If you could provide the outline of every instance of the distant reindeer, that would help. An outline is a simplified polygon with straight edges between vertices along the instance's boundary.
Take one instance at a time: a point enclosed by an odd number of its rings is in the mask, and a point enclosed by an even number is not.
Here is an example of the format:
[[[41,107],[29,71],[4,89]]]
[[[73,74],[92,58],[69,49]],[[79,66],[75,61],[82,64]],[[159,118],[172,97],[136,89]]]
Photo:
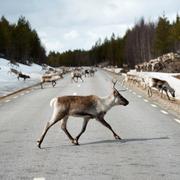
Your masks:
[[[94,69],[90,69],[89,72],[91,77],[93,77],[95,73],[95,70]]]
[[[85,69],[84,72],[85,77],[89,76],[90,72],[89,73],[89,69]]]
[[[13,68],[10,68],[10,71],[7,72],[11,74],[12,73],[16,75],[19,75],[17,74],[22,73],[17,70]]]
[[[77,71],[73,71],[75,72],[71,72],[71,82],[74,81],[74,82],[78,82],[78,79],[81,79],[82,83],[84,81],[82,77],[82,76],[81,72]],[[75,81],[75,79],[76,79],[76,80]]]
[[[148,84],[148,95],[151,96],[152,96],[152,87],[156,88],[157,89],[161,92],[161,97],[163,96],[163,92],[165,92],[168,99],[170,100],[170,98],[168,94],[168,92],[170,93],[172,97],[175,97],[175,90],[169,85],[167,81],[158,79],[156,78],[150,78]]]
[[[53,84],[52,85],[54,88],[56,84],[56,81],[60,78],[62,77],[60,75],[52,74],[46,74],[48,75],[43,75],[41,78],[41,82],[40,86],[41,84],[41,89],[43,89],[43,85],[45,82],[49,82]]]
[[[17,77],[19,81],[19,78],[23,78],[24,80],[24,81],[29,78],[30,78],[30,76],[25,74],[19,73]]]
[[[118,105],[122,105],[125,106],[129,104],[128,100],[123,97],[118,91],[115,87],[117,81],[112,83],[114,84],[112,94],[106,97],[99,97],[94,95],[84,96],[67,96],[57,97],[51,100],[50,105],[54,107],[54,110],[51,119],[48,121],[46,126],[42,134],[38,140],[37,143],[38,147],[41,148],[41,145],[46,134],[49,129],[56,123],[61,121],[61,127],[72,143],[76,145],[79,145],[78,141],[80,137],[85,131],[89,120],[94,118],[112,132],[115,139],[121,139],[114,131],[110,125],[104,120],[104,117],[108,110],[109,110],[114,106]],[[66,127],[67,122],[69,116],[80,117],[84,118],[82,129],[80,133],[74,139],[68,131]]]

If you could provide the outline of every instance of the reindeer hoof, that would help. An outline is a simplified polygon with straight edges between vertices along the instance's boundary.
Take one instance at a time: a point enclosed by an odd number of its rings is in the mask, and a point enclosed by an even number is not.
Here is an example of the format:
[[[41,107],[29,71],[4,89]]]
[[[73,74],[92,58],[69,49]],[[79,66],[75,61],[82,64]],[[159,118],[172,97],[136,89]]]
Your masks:
[[[115,137],[115,139],[121,140],[121,138],[117,135],[113,136]]]
[[[39,140],[38,139],[37,144],[38,148],[41,149],[41,144]]]
[[[77,139],[73,139],[72,142],[74,145],[79,145],[78,140]]]

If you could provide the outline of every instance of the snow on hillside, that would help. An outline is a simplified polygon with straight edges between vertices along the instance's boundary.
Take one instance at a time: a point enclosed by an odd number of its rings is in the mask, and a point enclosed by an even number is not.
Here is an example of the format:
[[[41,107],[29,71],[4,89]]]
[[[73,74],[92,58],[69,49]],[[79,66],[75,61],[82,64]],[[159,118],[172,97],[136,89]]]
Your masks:
[[[30,66],[25,65],[18,63],[20,67],[14,66],[12,67],[7,59],[0,58],[0,96],[3,96],[15,91],[29,86],[37,83],[40,82],[40,78],[43,73],[41,65],[33,64]],[[12,73],[9,73],[11,67],[17,70],[23,72],[21,73],[26,74],[30,76],[32,78],[26,79],[25,83],[23,79],[18,80],[16,75]]]
[[[120,73],[122,69],[123,68],[109,68],[105,67],[104,69],[108,71],[110,71],[116,73]]]

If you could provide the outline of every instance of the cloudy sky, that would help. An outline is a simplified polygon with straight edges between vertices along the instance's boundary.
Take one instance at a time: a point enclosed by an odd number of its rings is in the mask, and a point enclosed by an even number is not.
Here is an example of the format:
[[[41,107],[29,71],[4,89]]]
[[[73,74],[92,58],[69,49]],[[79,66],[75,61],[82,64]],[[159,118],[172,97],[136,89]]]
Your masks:
[[[175,19],[177,13],[180,13],[180,0],[110,0],[0,0],[0,16],[4,15],[11,23],[16,22],[21,15],[25,16],[32,26],[38,33],[47,51],[53,50],[62,52],[71,49],[90,49],[98,38],[104,39],[106,37],[110,37],[113,32],[119,36],[123,36],[127,28],[132,27],[134,23],[143,16],[148,21],[154,21],[165,12],[166,15],[171,21]]]

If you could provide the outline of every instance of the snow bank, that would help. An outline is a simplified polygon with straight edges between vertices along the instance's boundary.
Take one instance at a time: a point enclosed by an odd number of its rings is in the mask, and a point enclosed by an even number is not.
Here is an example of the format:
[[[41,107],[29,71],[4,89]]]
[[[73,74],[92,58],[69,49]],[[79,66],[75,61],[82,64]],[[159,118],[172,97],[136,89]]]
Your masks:
[[[122,68],[109,68],[105,67],[104,69],[111,72],[117,73],[117,74],[121,72]]]
[[[0,59],[0,96],[3,96],[20,89],[23,88],[27,87],[36,83],[40,82],[40,78],[43,73],[42,68],[41,66],[36,64],[31,64],[33,65],[29,66],[22,64],[18,63],[19,67],[17,66],[11,66],[8,60],[1,58]],[[30,75],[31,78],[26,80],[25,83],[23,79],[18,80],[16,75],[12,73],[9,73],[11,67],[17,70],[22,72],[24,74]]]
[[[170,85],[171,87],[175,89],[176,97],[176,99],[180,99],[180,80],[174,77],[174,76],[179,75],[180,75],[180,73],[168,73],[152,72],[136,72],[136,70],[132,70],[128,73],[131,74],[132,74],[136,75],[140,77],[148,78],[152,77],[150,78],[155,78],[167,81]]]

